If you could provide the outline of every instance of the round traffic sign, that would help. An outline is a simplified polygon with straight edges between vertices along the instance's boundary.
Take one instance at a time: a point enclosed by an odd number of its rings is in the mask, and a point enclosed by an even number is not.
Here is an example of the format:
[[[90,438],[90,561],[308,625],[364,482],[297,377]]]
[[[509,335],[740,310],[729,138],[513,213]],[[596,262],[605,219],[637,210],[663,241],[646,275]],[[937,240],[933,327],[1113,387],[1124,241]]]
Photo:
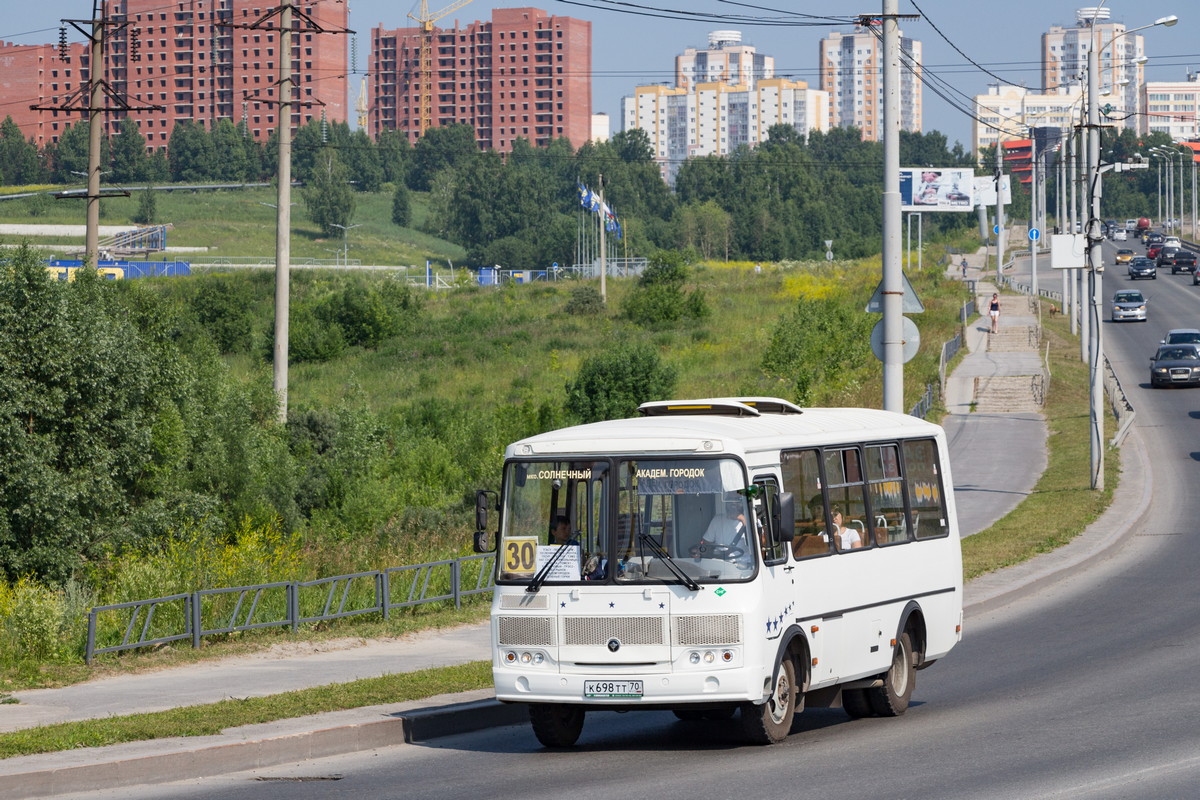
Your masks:
[[[1040,237],[1040,230],[1036,228],[1030,228],[1028,235],[1029,239],[1033,241],[1037,241]]]
[[[906,363],[914,357],[919,349],[920,341],[919,329],[909,317],[902,317],[902,363]],[[872,351],[879,361],[885,361],[885,351],[883,339],[883,321],[881,318],[872,329],[870,340]]]
[[[834,257],[832,251],[827,251],[825,255],[827,261],[832,261]]]
[[[998,224],[994,224],[992,230],[993,234],[999,235],[1000,231],[1000,227]]]

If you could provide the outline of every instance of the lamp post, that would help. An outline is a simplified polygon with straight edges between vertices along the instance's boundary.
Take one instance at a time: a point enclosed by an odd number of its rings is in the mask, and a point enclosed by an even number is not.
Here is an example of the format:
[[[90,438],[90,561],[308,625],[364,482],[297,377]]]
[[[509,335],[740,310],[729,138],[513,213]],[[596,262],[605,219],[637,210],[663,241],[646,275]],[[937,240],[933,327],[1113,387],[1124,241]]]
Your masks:
[[[1186,145],[1178,144],[1181,154],[1186,154],[1192,165],[1191,193],[1191,215],[1190,234],[1193,240],[1196,238],[1197,217],[1197,200],[1196,196],[1197,184],[1197,159],[1196,151]],[[1183,180],[1181,164],[1181,181]],[[1182,201],[1182,191],[1181,193],[1181,203]]]
[[[1167,169],[1167,178],[1165,195],[1166,199],[1165,207],[1166,211],[1165,221],[1160,215],[1160,222],[1166,222],[1163,226],[1169,232],[1173,227],[1173,223],[1169,222],[1176,216],[1173,209],[1174,203],[1174,158],[1176,151],[1172,148],[1161,146],[1151,149],[1151,152],[1163,159]],[[1160,195],[1162,194],[1161,179],[1160,171]]]
[[[1101,491],[1104,487],[1103,428],[1104,399],[1103,378],[1104,365],[1100,319],[1102,289],[1102,246],[1103,238],[1100,234],[1100,202],[1102,194],[1100,163],[1100,126],[1098,102],[1098,51],[1094,45],[1088,48],[1087,58],[1088,76],[1088,184],[1090,188],[1090,213],[1087,221],[1088,259],[1091,282],[1091,315],[1093,344],[1090,354],[1090,410],[1091,488]],[[1155,26],[1171,27],[1179,20],[1174,14],[1156,20],[1151,24],[1123,31],[1112,38],[1104,47],[1108,47],[1123,36]]]
[[[348,266],[348,230],[353,228],[360,227],[362,224],[355,224],[346,226],[335,223],[331,223],[331,227],[335,227],[341,229],[343,232],[343,246],[342,251],[343,255],[342,259],[343,265]]]

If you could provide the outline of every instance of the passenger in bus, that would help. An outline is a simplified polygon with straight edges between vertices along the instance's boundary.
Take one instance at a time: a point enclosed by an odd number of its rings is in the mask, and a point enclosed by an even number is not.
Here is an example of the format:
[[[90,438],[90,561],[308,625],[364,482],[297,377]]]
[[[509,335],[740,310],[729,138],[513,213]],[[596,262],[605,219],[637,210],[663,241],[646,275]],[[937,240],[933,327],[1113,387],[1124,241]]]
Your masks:
[[[572,533],[568,517],[559,514],[555,519],[555,526],[552,530],[551,539],[551,544],[566,544],[572,539]]]
[[[837,505],[831,507],[832,519],[831,534],[834,538],[839,550],[862,548],[862,540],[857,530],[843,525],[843,514]]]

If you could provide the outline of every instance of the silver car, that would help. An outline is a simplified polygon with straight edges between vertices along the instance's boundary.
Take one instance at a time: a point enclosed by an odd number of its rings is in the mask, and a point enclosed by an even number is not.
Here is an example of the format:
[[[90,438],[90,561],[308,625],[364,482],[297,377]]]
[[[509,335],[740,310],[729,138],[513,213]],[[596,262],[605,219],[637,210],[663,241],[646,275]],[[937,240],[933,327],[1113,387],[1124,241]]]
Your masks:
[[[1116,292],[1113,297],[1111,315],[1112,322],[1133,320],[1147,321],[1147,300],[1140,291],[1125,290]]]

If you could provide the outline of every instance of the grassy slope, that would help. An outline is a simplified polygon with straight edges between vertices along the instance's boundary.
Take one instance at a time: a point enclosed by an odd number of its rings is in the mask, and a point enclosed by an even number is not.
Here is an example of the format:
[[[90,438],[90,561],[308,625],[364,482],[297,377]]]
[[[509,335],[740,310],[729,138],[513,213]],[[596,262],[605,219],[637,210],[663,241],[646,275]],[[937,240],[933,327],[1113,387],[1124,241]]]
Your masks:
[[[210,256],[225,257],[273,256],[275,249],[275,209],[263,203],[276,204],[276,191],[272,188],[195,192],[156,192],[157,221],[174,225],[174,230],[167,235],[169,246],[208,247]],[[351,223],[361,225],[349,231],[349,257],[367,264],[423,265],[426,259],[445,266],[448,259],[460,262],[466,253],[461,247],[411,228],[399,228],[391,222],[391,194],[386,192],[355,194],[357,207]],[[333,259],[342,246],[341,238],[326,239],[308,219],[298,190],[293,195],[291,255],[296,259]],[[30,217],[23,200],[0,201],[0,222],[19,224],[84,224],[84,208],[81,200],[53,200],[44,216]],[[101,225],[131,224],[139,202],[138,191],[132,197],[107,199],[102,204]],[[424,195],[412,194],[414,224],[421,224],[427,213]],[[32,242],[81,244],[83,239],[38,238]]]

